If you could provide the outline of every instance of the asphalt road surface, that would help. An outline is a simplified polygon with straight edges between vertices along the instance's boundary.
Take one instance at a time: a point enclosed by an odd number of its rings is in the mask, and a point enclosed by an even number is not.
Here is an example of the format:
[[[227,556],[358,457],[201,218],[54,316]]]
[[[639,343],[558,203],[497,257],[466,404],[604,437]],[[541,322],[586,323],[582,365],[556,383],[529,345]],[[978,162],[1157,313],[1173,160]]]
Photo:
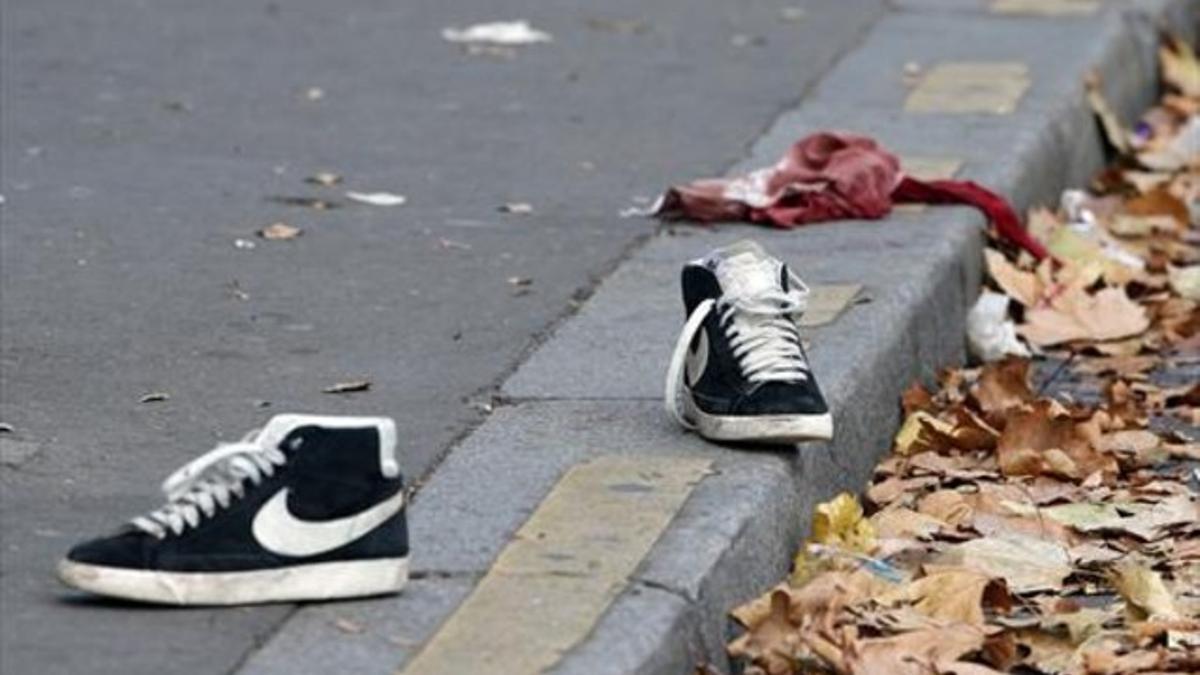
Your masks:
[[[87,600],[56,585],[53,563],[73,543],[160,504],[157,485],[171,470],[222,440],[233,440],[277,412],[384,414],[397,417],[404,470],[418,479],[485,415],[489,394],[530,348],[655,225],[617,213],[672,181],[718,173],[738,159],[773,118],[791,105],[883,12],[881,0],[791,2],[696,0],[537,3],[530,0],[419,2],[284,0],[0,0],[0,345],[0,412],[3,465],[0,469],[0,670],[4,673],[225,673],[290,614],[287,606],[224,610],[163,610]],[[443,27],[523,17],[555,39],[503,53],[471,54],[441,38]],[[402,193],[408,203],[389,207],[349,202],[344,191]],[[304,231],[291,240],[261,240],[255,232],[279,220]],[[322,389],[352,379],[371,382],[366,392],[328,395]],[[343,183],[329,188],[304,182],[319,171],[339,173]],[[295,198],[325,200],[334,209],[295,205]],[[504,213],[502,205],[528,203],[531,213]]]

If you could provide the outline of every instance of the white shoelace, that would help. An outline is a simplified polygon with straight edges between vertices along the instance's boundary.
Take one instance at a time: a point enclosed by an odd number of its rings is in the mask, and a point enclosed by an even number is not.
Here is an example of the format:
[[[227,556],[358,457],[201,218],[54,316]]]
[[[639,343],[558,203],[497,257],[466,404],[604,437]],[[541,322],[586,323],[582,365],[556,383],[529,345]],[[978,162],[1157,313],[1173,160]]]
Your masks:
[[[264,447],[253,441],[257,433],[251,433],[243,441],[220,445],[177,470],[164,481],[162,488],[168,502],[158,509],[130,521],[133,526],[160,538],[165,537],[169,531],[177,535],[189,527],[197,527],[203,518],[213,516],[219,508],[228,508],[233,499],[244,496],[246,480],[256,485],[274,473],[276,468],[286,462],[286,455],[276,447]]]
[[[667,372],[664,401],[666,409],[686,428],[694,428],[694,424],[687,419],[680,404],[680,391],[684,384],[684,371],[689,346],[711,312],[718,311],[734,356],[743,375],[751,382],[783,381],[788,382],[803,381],[809,378],[809,367],[803,353],[797,320],[806,308],[809,289],[799,278],[789,271],[790,292],[779,290],[762,292],[748,298],[710,299],[701,302],[690,315],[679,337]]]

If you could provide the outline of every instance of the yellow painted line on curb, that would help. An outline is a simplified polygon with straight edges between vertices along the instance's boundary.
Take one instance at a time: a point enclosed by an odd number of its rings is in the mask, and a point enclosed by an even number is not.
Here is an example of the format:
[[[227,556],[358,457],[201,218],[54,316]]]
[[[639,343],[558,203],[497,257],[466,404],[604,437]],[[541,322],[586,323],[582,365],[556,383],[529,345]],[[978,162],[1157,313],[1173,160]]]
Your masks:
[[[968,114],[975,113],[1006,115],[1012,114],[1030,84],[1027,65],[1020,62],[946,62],[935,66],[925,73],[910,93],[904,105],[905,112],[918,113]]]
[[[1072,15],[1076,16],[1092,14],[1098,9],[1100,3],[1096,0],[993,0],[989,7],[989,11],[994,14],[1021,15],[1055,16]]]
[[[939,156],[908,155],[900,155],[901,168],[904,173],[920,180],[953,179],[962,166],[964,161],[959,157]]]
[[[711,460],[689,458],[617,457],[607,456],[580,464],[567,472],[518,531],[471,594],[402,672],[413,675],[462,675],[472,673],[538,673],[554,665],[572,647],[585,637],[625,586],[629,578],[680,509],[696,484],[710,472]]]

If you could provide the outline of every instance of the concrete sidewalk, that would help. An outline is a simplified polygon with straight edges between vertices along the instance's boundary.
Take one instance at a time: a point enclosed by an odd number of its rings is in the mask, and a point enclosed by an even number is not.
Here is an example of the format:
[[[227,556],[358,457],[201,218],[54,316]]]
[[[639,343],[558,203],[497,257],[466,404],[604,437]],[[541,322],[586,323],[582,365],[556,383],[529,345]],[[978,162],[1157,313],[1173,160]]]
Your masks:
[[[419,494],[412,513],[417,579],[400,599],[304,608],[248,660],[241,672],[258,674],[347,669],[362,672],[452,672],[450,664],[474,663],[476,672],[530,672],[512,664],[545,663],[560,673],[683,673],[704,662],[728,671],[723,645],[735,632],[725,612],[784,576],[813,504],[843,489],[860,489],[897,425],[899,392],[913,380],[963,359],[963,318],[978,288],[982,223],[977,213],[956,207],[900,211],[884,222],[845,222],[780,232],[732,226],[709,230],[675,227],[641,247],[505,384],[498,411],[454,451]],[[872,134],[916,165],[947,168],[1005,192],[1019,208],[1055,201],[1062,187],[1084,184],[1103,161],[1101,139],[1082,91],[1086,73],[1101,73],[1109,100],[1127,119],[1152,101],[1156,83],[1155,28],[1165,25],[1188,36],[1200,15],[1195,2],[1071,3],[1066,15],[995,13],[993,3],[912,2],[900,2],[795,110],[782,115],[737,169],[768,165],[792,141],[808,131],[835,126]],[[661,409],[661,374],[682,319],[677,284],[679,264],[712,248],[751,235],[792,265],[811,285],[863,283],[868,303],[854,306],[836,322],[811,332],[813,366],[836,413],[836,441],[782,452],[722,449],[680,432]],[[561,534],[544,518],[578,468],[613,457],[711,465],[674,510],[673,520],[621,588],[592,591],[606,597],[590,623],[561,619],[560,604],[592,600],[544,588],[543,576],[600,576],[577,559],[524,575],[509,569],[512,551]],[[965,91],[921,90],[932,78],[905,83],[905,65],[913,63],[926,75],[949,63],[1012,74],[1017,83],[973,79]],[[912,111],[920,94],[957,110]],[[525,601],[494,597],[498,583],[525,590]],[[649,492],[666,471],[656,462],[643,488]],[[629,543],[614,535],[610,553],[623,556]],[[531,621],[542,628],[533,645],[523,629]],[[497,646],[481,636],[505,635]],[[345,634],[346,621],[362,633]]]

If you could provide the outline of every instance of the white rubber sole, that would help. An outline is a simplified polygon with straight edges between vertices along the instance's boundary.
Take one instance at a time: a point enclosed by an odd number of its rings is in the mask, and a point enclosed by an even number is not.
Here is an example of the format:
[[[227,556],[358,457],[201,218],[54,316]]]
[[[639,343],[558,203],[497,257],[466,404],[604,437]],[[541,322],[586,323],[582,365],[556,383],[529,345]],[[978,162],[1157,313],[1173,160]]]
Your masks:
[[[68,586],[100,595],[143,602],[176,605],[231,605],[309,600],[324,600],[396,593],[406,585],[408,577],[408,558],[389,558],[341,562],[313,563],[260,571],[234,572],[171,572],[108,567],[63,560],[58,565],[58,578]]]
[[[688,393],[683,397],[685,416],[694,423],[697,432],[705,438],[719,441],[791,444],[809,441],[827,441],[833,438],[833,417],[828,413],[820,415],[783,415],[727,416],[707,414],[698,408]]]

